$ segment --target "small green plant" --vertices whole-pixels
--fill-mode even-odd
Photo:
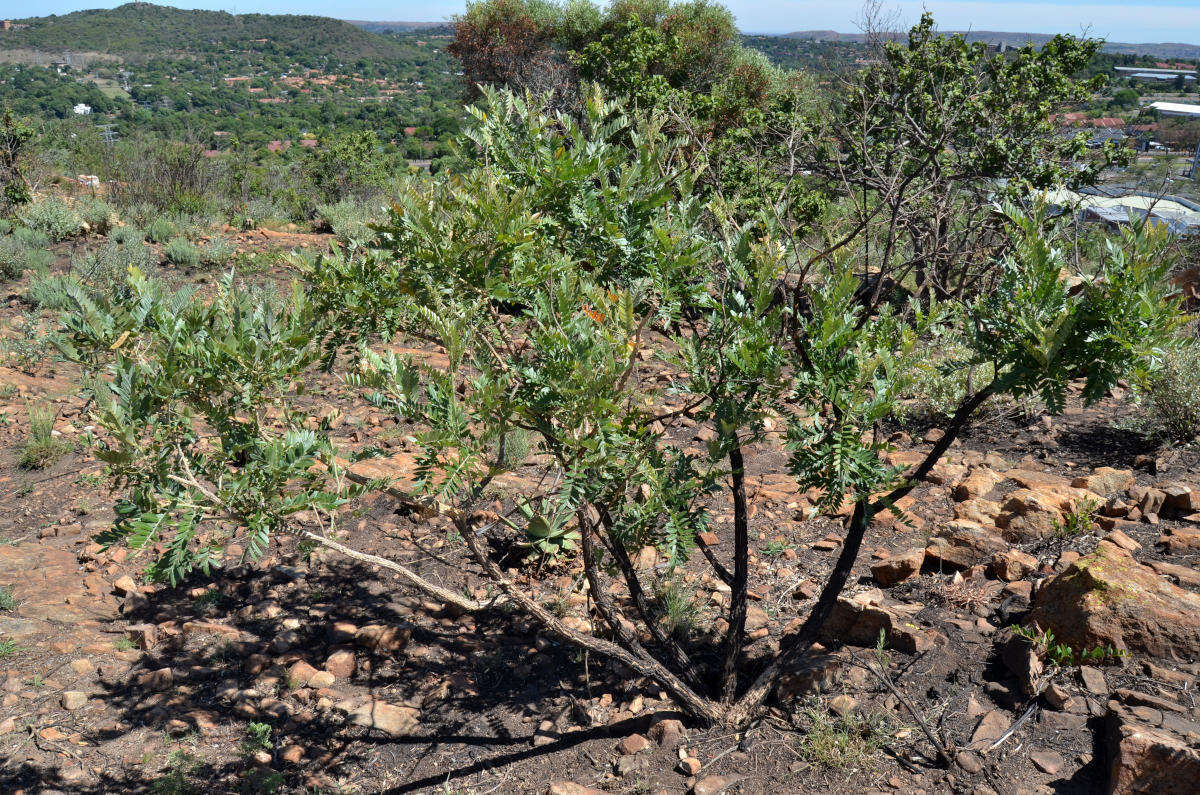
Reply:
[[[50,336],[44,332],[37,318],[32,313],[26,313],[19,324],[13,323],[15,334],[11,336],[0,338],[0,361],[30,374],[34,374],[51,351],[52,343]],[[15,395],[15,385],[6,385],[14,390],[7,396]]]
[[[1011,629],[1015,635],[1024,639],[1036,649],[1044,650],[1046,658],[1054,665],[1060,667],[1071,667],[1089,664],[1104,664],[1120,660],[1128,656],[1128,652],[1110,645],[1091,649],[1076,650],[1067,644],[1058,642],[1050,630],[1041,630],[1038,626],[1028,627],[1014,625]]]
[[[86,225],[92,234],[107,235],[115,226],[117,219],[117,215],[113,207],[101,199],[86,197],[76,201],[74,208],[81,220]]]
[[[372,219],[366,207],[351,199],[343,199],[334,204],[321,204],[316,207],[317,220],[314,224],[315,231],[332,232],[338,240],[343,242],[356,241],[362,242],[370,238],[373,234],[368,225]]]
[[[129,651],[137,649],[137,644],[131,639],[127,637],[121,637],[116,639],[113,643],[114,648],[118,651]]]
[[[39,674],[33,674],[28,681],[29,686],[35,689],[42,689],[45,685],[44,678]]]
[[[83,284],[96,293],[112,294],[123,289],[130,268],[134,267],[144,272],[149,272],[156,263],[152,250],[139,241],[123,244],[110,241],[107,245],[87,253],[73,262],[73,270]]]
[[[570,507],[563,504],[555,504],[543,498],[536,501],[519,497],[516,506],[524,518],[523,527],[507,519],[503,520],[513,529],[523,532],[524,537],[518,545],[527,549],[529,559],[556,560],[568,553],[577,549],[580,538],[580,531],[570,526],[572,515]]]
[[[656,582],[654,587],[655,605],[664,628],[671,636],[682,639],[691,635],[696,626],[700,608],[693,597],[693,591],[678,579],[673,577],[664,577]]]
[[[1093,532],[1095,528],[1095,515],[1100,506],[1099,502],[1090,498],[1082,498],[1074,503],[1071,510],[1060,520],[1056,520],[1054,524],[1054,536],[1061,538],[1075,538]]]
[[[137,226],[130,224],[119,226],[115,226],[108,235],[110,241],[119,245],[127,245],[133,243],[143,243],[146,238],[145,233]]]
[[[8,638],[0,638],[0,660],[14,655],[18,652],[20,648],[16,641]]]
[[[1191,339],[1178,347],[1166,351],[1159,366],[1146,378],[1142,390],[1142,425],[1150,434],[1179,442],[1188,442],[1200,437],[1200,339]]]
[[[13,593],[13,586],[0,586],[0,612],[11,612],[15,610],[17,606],[17,602]]]
[[[274,744],[271,738],[273,728],[270,724],[259,722],[251,722],[247,727],[247,739],[243,741],[242,748],[244,754],[249,755],[259,751],[272,749]]]
[[[15,384],[11,383],[0,384],[0,400],[5,400],[17,395],[17,388]]]
[[[517,428],[507,432],[496,446],[496,456],[499,464],[508,469],[517,467],[524,463],[532,450],[534,438],[532,434],[526,430]]]
[[[163,217],[156,217],[145,226],[145,239],[150,242],[160,244],[165,243],[176,234],[175,226],[167,219]]]
[[[81,218],[64,200],[56,198],[49,198],[24,207],[19,215],[21,222],[27,227],[43,234],[52,242],[59,242],[77,236],[81,230]]]
[[[768,557],[776,557],[781,556],[793,547],[782,540],[772,540],[763,547],[762,554]]]
[[[54,414],[48,407],[31,404],[28,410],[30,428],[29,437],[21,449],[17,462],[23,469],[41,469],[53,464],[61,458],[70,447],[67,443],[53,436]]]
[[[197,779],[203,766],[199,759],[186,749],[178,748],[171,751],[166,760],[166,766],[161,777],[152,783],[151,788],[156,795],[191,795],[205,790]]]
[[[227,238],[218,236],[210,239],[202,248],[200,253],[202,265],[212,267],[221,267],[227,264],[236,252],[236,245]]]
[[[878,752],[889,740],[888,724],[884,715],[849,712],[843,715],[832,715],[827,706],[818,702],[805,708],[803,712],[807,729],[797,749],[802,759],[815,766],[832,769],[855,768],[869,768],[877,763]]]
[[[219,606],[226,598],[223,592],[215,588],[213,588],[205,591],[194,599],[194,604],[197,609],[201,609]]]
[[[182,237],[174,237],[163,248],[163,257],[167,262],[180,267],[197,267],[201,261],[201,252],[192,242]]]
[[[51,274],[47,271],[40,271],[31,277],[26,291],[23,296],[25,302],[39,309],[55,312],[63,310],[69,305],[68,289],[71,284],[80,284],[79,277],[75,274]]]

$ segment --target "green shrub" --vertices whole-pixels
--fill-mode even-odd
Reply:
[[[75,205],[75,210],[82,222],[86,223],[91,233],[102,235],[108,235],[115,225],[117,220],[117,215],[113,207],[105,201],[93,198],[78,199]]]
[[[49,236],[37,230],[24,226],[18,226],[12,231],[12,236],[29,246],[35,248],[42,248],[48,246],[50,242]]]
[[[36,315],[27,312],[20,320],[12,323],[11,327],[14,333],[10,336],[0,337],[0,361],[10,366],[34,375],[51,351],[52,343],[51,337],[41,325]]]
[[[53,436],[54,414],[48,407],[30,404],[28,411],[30,428],[29,435],[19,454],[18,465],[25,469],[42,469],[55,463],[69,448],[66,442]]]
[[[227,238],[218,236],[210,239],[202,248],[200,254],[202,263],[207,266],[218,267],[223,266],[229,262],[236,252],[236,245]]]
[[[366,207],[351,199],[344,199],[333,204],[318,205],[316,209],[317,220],[313,227],[318,231],[332,232],[339,240],[347,242],[352,240],[362,242],[370,239],[374,235],[367,225],[372,220]]]
[[[124,285],[130,266],[135,267],[144,272],[150,271],[157,262],[151,249],[139,241],[124,245],[111,241],[106,246],[89,252],[73,261],[73,269],[82,283],[92,290],[107,293]]]
[[[0,238],[0,282],[19,278],[24,271],[47,269],[53,261],[53,254],[43,249],[30,246],[17,236],[10,235]]]
[[[9,220],[5,218],[0,218],[0,236],[9,235],[13,230],[13,223]]]
[[[246,203],[242,226],[253,227],[284,223],[288,217],[288,213],[269,198],[255,198]]]
[[[19,215],[20,220],[28,227],[44,234],[51,242],[59,242],[78,235],[81,230],[81,220],[79,215],[61,199],[49,198],[24,207]]]
[[[145,231],[146,240],[150,242],[162,244],[166,242],[176,234],[176,230],[171,221],[163,217],[155,217],[146,224]]]
[[[73,273],[53,275],[43,269],[37,272],[30,280],[29,285],[23,297],[27,303],[40,309],[52,311],[61,311],[71,305],[67,290],[70,284],[80,284],[80,278]]]
[[[163,256],[166,261],[179,267],[197,267],[201,261],[201,252],[192,242],[182,237],[177,237],[171,239],[163,248]]]
[[[1146,430],[1152,434],[1178,441],[1189,441],[1200,435],[1200,341],[1190,341],[1185,345],[1167,352],[1159,368],[1150,375],[1143,389],[1142,417]]]
[[[146,234],[138,227],[133,225],[115,226],[109,235],[110,241],[120,244],[136,243],[141,244],[146,238]]]

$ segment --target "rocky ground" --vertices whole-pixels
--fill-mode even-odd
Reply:
[[[1200,569],[1200,453],[1158,447],[1124,425],[1131,409],[1123,394],[1055,418],[1011,412],[975,424],[920,489],[902,502],[907,519],[877,518],[855,576],[831,620],[827,645],[774,696],[770,714],[743,736],[691,725],[652,684],[540,637],[530,623],[512,614],[460,615],[410,593],[388,572],[282,538],[263,561],[242,564],[233,548],[228,569],[173,589],[143,582],[145,559],[91,540],[112,519],[106,485],[82,444],[88,420],[74,372],[48,359],[26,369],[0,368],[0,583],[13,598],[0,615],[0,792],[467,792],[472,793],[719,792],[1194,792],[1200,776]],[[781,474],[779,440],[769,440],[748,457],[755,534],[747,669],[768,657],[789,625],[805,615],[841,545],[839,516],[809,516],[810,499]],[[317,378],[311,413],[348,450],[376,444],[388,455],[362,463],[363,473],[395,476],[397,488],[359,504],[343,527],[348,545],[400,561],[449,587],[485,594],[451,537],[449,522],[401,497],[411,461],[406,427],[352,400],[334,380]],[[515,567],[517,575],[572,622],[588,622],[582,579],[573,566]],[[43,470],[19,467],[29,400],[52,404],[65,455]],[[702,645],[729,590],[696,567],[683,573],[680,586],[693,598],[696,645]],[[938,432],[895,429],[896,464],[919,461]],[[26,322],[18,284],[6,286],[1,314],[8,334]],[[322,240],[249,234],[240,244],[268,251]],[[729,518],[720,507],[710,540],[719,555],[729,550]],[[708,432],[683,415],[671,432],[699,446]],[[944,744],[954,764],[940,764],[926,730]],[[660,565],[654,549],[645,549],[637,565]],[[519,472],[497,496],[523,488]],[[180,280],[208,280],[202,274],[172,274]],[[1058,644],[1089,652],[1083,660]]]

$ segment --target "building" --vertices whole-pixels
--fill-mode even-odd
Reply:
[[[92,112],[92,107],[84,103],[78,103],[73,108],[74,115],[90,115]]]
[[[12,25],[11,21],[7,19],[0,21],[0,30],[7,31],[12,30]]]

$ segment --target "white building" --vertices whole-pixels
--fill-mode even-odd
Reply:
[[[84,103],[79,103],[74,106],[73,110],[76,115],[88,115],[92,113],[92,107]]]

